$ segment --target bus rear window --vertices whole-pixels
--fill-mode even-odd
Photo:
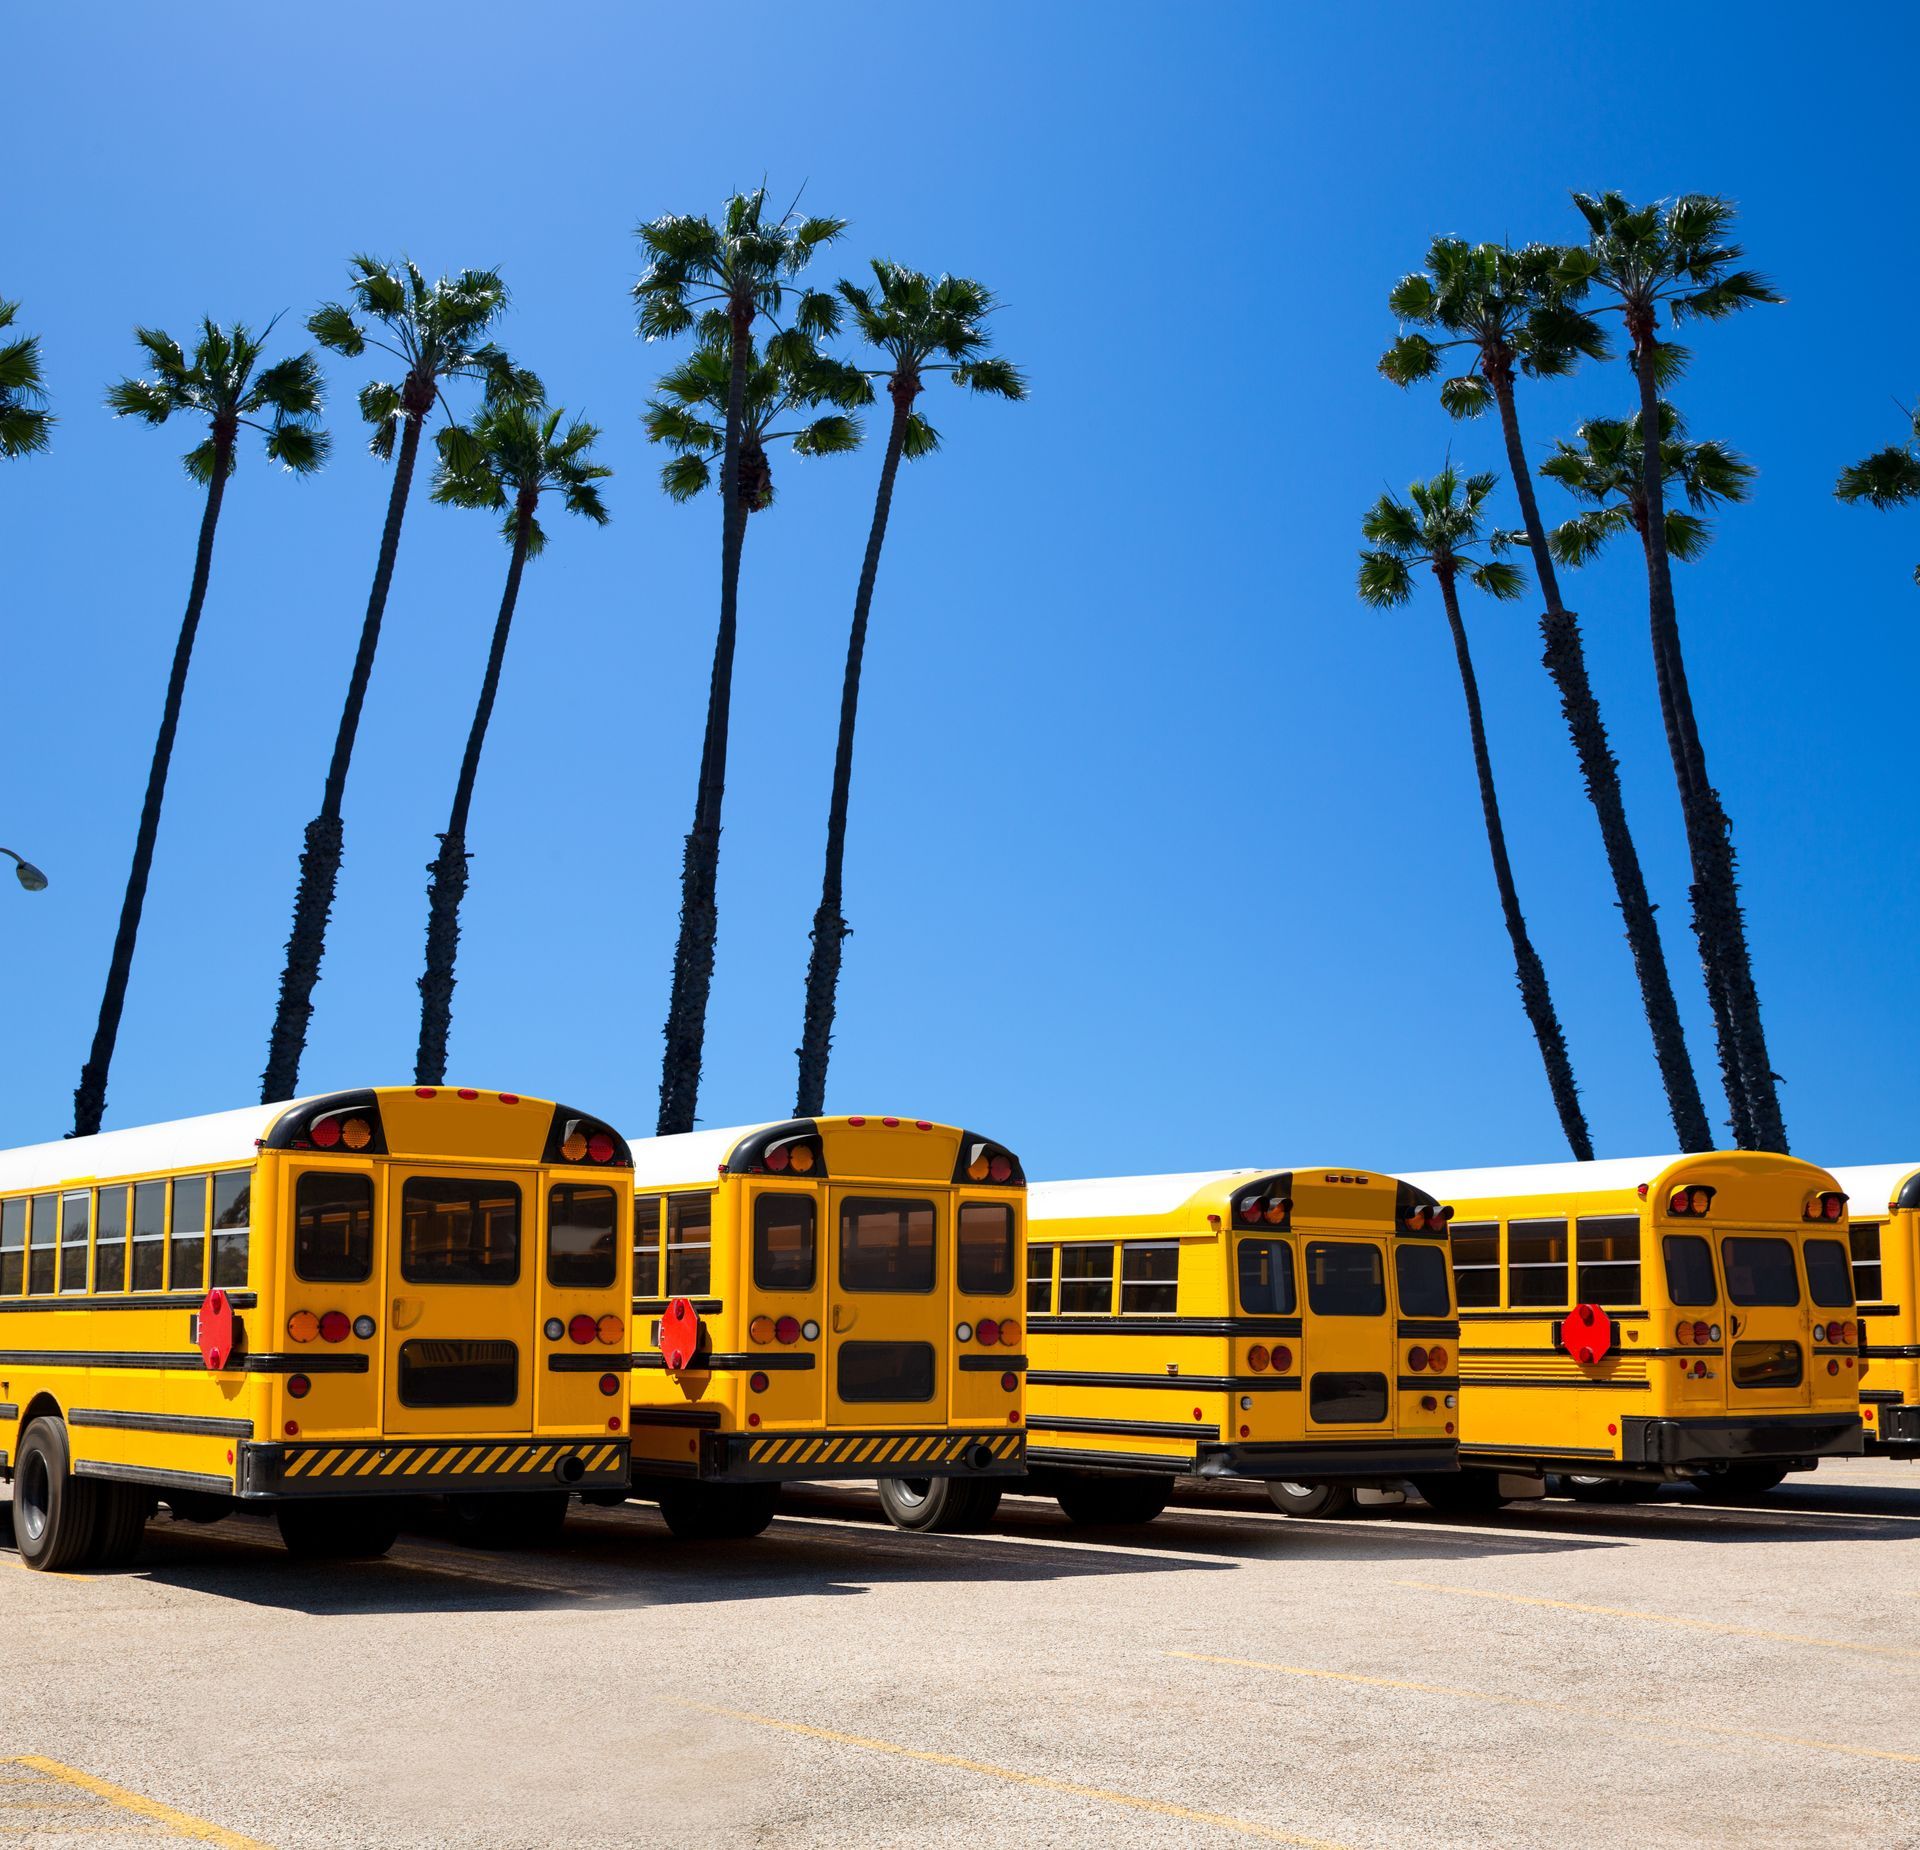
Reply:
[[[1847,1249],[1836,1239],[1811,1239],[1805,1242],[1803,1254],[1810,1296],[1814,1304],[1825,1307],[1851,1306],[1854,1302],[1850,1267]]]
[[[1309,1380],[1309,1414],[1314,1423],[1339,1424],[1378,1422],[1387,1418],[1389,1402],[1387,1378],[1379,1373],[1332,1372],[1314,1374]]]
[[[931,1343],[859,1341],[842,1343],[837,1357],[837,1397],[844,1402],[924,1402],[933,1399],[935,1384],[935,1352]]]
[[[373,1183],[370,1175],[308,1171],[299,1177],[295,1199],[293,1260],[295,1275],[308,1282],[364,1282],[372,1272],[373,1224]]]
[[[401,1276],[415,1283],[506,1285],[517,1281],[520,1269],[520,1191],[509,1181],[484,1178],[411,1177],[402,1185]],[[409,1404],[506,1404],[501,1402],[422,1403]]]
[[[1241,1311],[1250,1315],[1292,1315],[1298,1308],[1292,1246],[1283,1240],[1247,1239],[1239,1242],[1237,1253],[1237,1274]]]
[[[753,1276],[755,1287],[768,1290],[811,1290],[816,1277],[816,1205],[813,1195],[766,1192],[755,1197],[753,1223]]]
[[[1386,1305],[1383,1257],[1379,1245],[1357,1242],[1309,1242],[1304,1255],[1309,1306],[1313,1314],[1331,1316],[1384,1316]]]
[[[840,1285],[847,1290],[879,1292],[928,1292],[935,1283],[935,1211],[931,1201],[882,1198],[847,1198],[840,1207]]]
[[[1741,1388],[1781,1388],[1798,1386],[1803,1378],[1803,1353],[1798,1343],[1784,1340],[1737,1340],[1732,1346],[1730,1371],[1734,1386]]]
[[[1412,1318],[1447,1318],[1450,1313],[1447,1261],[1441,1249],[1433,1245],[1399,1244],[1395,1250],[1395,1264],[1400,1316]]]
[[[517,1346],[509,1341],[485,1340],[422,1339],[402,1343],[399,1356],[398,1391],[400,1402],[411,1407],[437,1408],[510,1406],[518,1399]]]
[[[617,1199],[611,1187],[562,1183],[549,1189],[547,1271],[549,1283],[562,1288],[603,1289],[613,1286],[617,1275]]]
[[[1669,1297],[1676,1306],[1705,1307],[1718,1303],[1718,1293],[1709,1243],[1701,1234],[1669,1234],[1663,1236],[1662,1245]]]
[[[973,1294],[1004,1295],[1013,1291],[1015,1234],[1013,1208],[1004,1202],[968,1202],[960,1204],[957,1216],[957,1284],[960,1291]]]
[[[1722,1261],[1726,1276],[1729,1302],[1738,1306],[1794,1306],[1801,1301],[1791,1242],[1783,1238],[1729,1236],[1722,1240]]]

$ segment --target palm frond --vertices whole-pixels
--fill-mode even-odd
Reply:
[[[1377,608],[1389,608],[1403,605],[1410,601],[1412,593],[1411,573],[1406,562],[1397,555],[1382,551],[1363,551],[1359,557],[1357,588],[1361,602]]]
[[[1865,502],[1872,507],[1883,510],[1920,500],[1920,460],[1909,447],[1889,446],[1842,470],[1834,491],[1837,498],[1849,503]]]
[[[1479,374],[1466,374],[1444,381],[1439,392],[1441,407],[1449,416],[1461,420],[1477,418],[1494,404],[1492,387]]]
[[[934,454],[940,446],[940,434],[918,411],[909,414],[903,435],[902,455],[907,461],[915,460]]]

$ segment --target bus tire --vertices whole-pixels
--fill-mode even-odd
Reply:
[[[1064,1479],[1054,1493],[1068,1520],[1081,1525],[1131,1525],[1148,1523],[1160,1515],[1169,1500],[1174,1481],[1171,1474],[1098,1475]]]
[[[762,1533],[773,1519],[778,1495],[778,1484],[706,1484],[663,1488],[656,1498],[666,1525],[675,1538],[684,1541],[749,1539]]]
[[[176,1520],[201,1524],[214,1524],[233,1514],[236,1499],[216,1493],[188,1491],[169,1491],[163,1499]]]
[[[961,1533],[981,1530],[996,1514],[1004,1487],[999,1481],[952,1478],[918,1478],[894,1477],[877,1479],[877,1488],[883,1511],[894,1526],[904,1531],[928,1533]]]
[[[452,1494],[446,1499],[456,1538],[466,1545],[487,1548],[515,1548],[536,1547],[557,1541],[563,1532],[571,1496],[567,1491],[544,1491]]]
[[[1657,1494],[1659,1483],[1647,1480],[1615,1478],[1577,1474],[1562,1474],[1557,1480],[1566,1495],[1574,1500],[1592,1504],[1618,1504],[1647,1500]]]
[[[1354,1497],[1351,1487],[1334,1484],[1310,1484],[1281,1480],[1267,1480],[1265,1489],[1275,1508],[1285,1514],[1300,1517],[1332,1519],[1350,1515],[1354,1508]]]
[[[1416,1477],[1411,1481],[1430,1507],[1440,1514],[1467,1514],[1488,1513],[1504,1507],[1511,1500],[1500,1493],[1498,1473],[1469,1467],[1456,1473]]]
[[[1754,1463],[1726,1465],[1712,1475],[1693,1481],[1690,1487],[1698,1494],[1710,1500],[1740,1501],[1763,1496],[1779,1486],[1788,1474],[1786,1467]]]
[[[73,1476],[66,1427],[59,1417],[42,1416],[31,1421],[22,1437],[13,1470],[13,1522],[16,1545],[25,1566],[43,1571],[64,1571],[82,1563],[93,1549],[99,1521],[98,1482]]]
[[[143,1540],[146,1522],[156,1506],[153,1494],[140,1485],[102,1482],[96,1486],[99,1504],[95,1535],[87,1564],[97,1568],[123,1567],[135,1558]]]
[[[401,1513],[397,1501],[375,1499],[319,1500],[280,1503],[275,1516],[288,1553],[301,1560],[351,1560],[380,1558],[390,1550],[399,1532]]]

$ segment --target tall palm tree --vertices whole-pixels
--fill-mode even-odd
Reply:
[[[1475,418],[1491,406],[1498,410],[1509,467],[1542,597],[1543,661],[1557,689],[1608,860],[1668,1106],[1682,1151],[1710,1150],[1715,1143],[1701,1099],[1642,867],[1627,817],[1618,769],[1588,672],[1578,618],[1565,607],[1529,470],[1517,412],[1516,379],[1564,377],[1584,358],[1605,358],[1606,338],[1560,277],[1561,250],[1538,244],[1515,248],[1442,236],[1429,246],[1427,270],[1404,277],[1389,295],[1389,307],[1400,321],[1434,333],[1403,331],[1379,362],[1383,375],[1403,387],[1436,375],[1448,350],[1464,349],[1468,369],[1440,385],[1441,403],[1455,418]]]
[[[718,225],[703,216],[667,215],[638,228],[649,266],[633,288],[639,332],[650,340],[697,330],[703,346],[725,354],[729,364],[719,446],[722,512],[720,607],[693,821],[684,846],[681,907],[667,1019],[657,1129],[662,1134],[691,1130],[695,1120],[717,928],[716,887],[736,633],[739,571],[748,501],[740,463],[746,389],[756,324],[764,318],[778,330],[818,339],[838,327],[838,306],[826,293],[795,288],[812,255],[842,234],[846,221],[789,212],[770,222],[764,188],[730,197]],[[788,294],[796,296],[791,326],[782,328]],[[685,457],[689,482],[699,457]]]
[[[0,341],[0,458],[10,459],[47,449],[54,420],[44,388],[38,336],[18,336]],[[13,324],[18,310],[18,303],[0,298],[0,336]]]
[[[1660,393],[1685,370],[1687,352],[1657,334],[1663,305],[1670,321],[1722,319],[1750,305],[1781,300],[1759,274],[1736,266],[1744,253],[1729,237],[1736,212],[1729,201],[1700,193],[1638,208],[1610,192],[1572,195],[1589,229],[1589,242],[1564,252],[1559,270],[1570,289],[1598,291],[1623,318],[1638,390],[1647,508],[1645,527],[1654,659],[1690,854],[1695,931],[1723,1043],[1722,1066],[1732,1057],[1745,1110],[1735,1112],[1735,1139],[1742,1147],[1786,1151],[1786,1131],[1764,1033],[1740,902],[1730,821],[1709,776],[1683,663],[1672,589],[1664,505],[1665,479],[1658,451],[1661,440]]]
[[[122,379],[109,390],[107,405],[117,414],[162,426],[177,415],[205,421],[207,434],[183,457],[188,476],[206,490],[191,586],[175,647],[136,837],[135,847],[92,1047],[74,1094],[74,1135],[91,1135],[101,1128],[109,1074],[141,919],[186,681],[209,579],[216,531],[227,481],[235,471],[242,428],[263,434],[266,455],[293,473],[307,475],[322,467],[331,441],[319,424],[323,382],[314,356],[307,351],[262,368],[258,365],[273,324],[256,336],[243,323],[224,328],[206,319],[190,358],[170,335],[156,329],[136,329],[136,338],[154,369],[149,377]]]
[[[432,492],[435,502],[503,512],[502,532],[510,550],[505,587],[455,788],[449,822],[430,873],[425,972],[419,981],[422,1009],[415,1073],[416,1085],[444,1084],[461,903],[468,883],[467,824],[480,758],[493,708],[525,563],[543,550],[547,539],[536,514],[542,495],[558,493],[566,510],[603,526],[609,518],[597,484],[613,473],[590,456],[599,429],[578,419],[560,431],[565,411],[505,398],[483,407],[470,426],[448,426],[439,433],[440,462]]]
[[[1563,1131],[1577,1160],[1592,1160],[1593,1148],[1543,964],[1531,942],[1512,873],[1486,739],[1481,702],[1456,588],[1460,578],[1499,600],[1511,601],[1523,595],[1525,577],[1513,563],[1474,554],[1483,533],[1485,504],[1498,480],[1490,471],[1460,479],[1450,465],[1429,481],[1411,483],[1406,502],[1384,493],[1364,517],[1358,588],[1362,602],[1376,608],[1400,607],[1412,599],[1414,569],[1427,565],[1439,584],[1452,637],[1466,705],[1484,819],[1502,912],[1513,951],[1522,1003],[1537,1041]],[[1504,551],[1509,536],[1491,535],[1492,550]]]
[[[1026,397],[1025,379],[1008,360],[988,354],[989,337],[983,324],[995,305],[990,292],[974,280],[943,275],[936,279],[882,260],[872,261],[876,287],[867,290],[843,279],[838,288],[865,340],[887,357],[887,365],[867,371],[869,379],[885,381],[892,409],[872,518],[856,592],[842,695],[828,822],[822,896],[812,927],[799,1060],[796,1116],[813,1116],[822,1112],[844,938],[850,934],[841,906],[844,851],[854,742],[866,633],[899,463],[928,455],[938,447],[939,435],[915,407],[927,376],[945,373],[958,385],[1013,401]]]
[[[349,263],[351,304],[325,303],[307,323],[323,347],[356,358],[370,346],[394,358],[404,370],[398,382],[372,382],[360,392],[360,411],[372,428],[370,447],[376,458],[396,461],[374,576],[318,814],[306,827],[291,928],[262,1082],[263,1103],[291,1097],[295,1093],[343,850],[342,806],[346,781],[381,628],[422,430],[436,406],[446,408],[445,382],[478,379],[487,396],[540,397],[539,381],[515,366],[486,336],[507,305],[507,289],[496,270],[469,270],[430,283],[410,261],[394,267],[360,254]]]
[[[1891,445],[1844,469],[1834,490],[1836,497],[1847,503],[1864,502],[1880,510],[1920,501],[1920,409],[1905,411],[1911,436],[1905,445]],[[1920,565],[1914,571],[1915,582],[1920,585]]]

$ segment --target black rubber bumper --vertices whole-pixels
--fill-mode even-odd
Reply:
[[[701,1432],[699,1478],[721,1482],[773,1482],[892,1477],[1012,1477],[1025,1471],[1026,1431],[1003,1427],[972,1431],[950,1429],[904,1432],[899,1429],[772,1434]],[[638,1469],[643,1473],[657,1468],[642,1459]]]
[[[1876,1408],[1877,1436],[1869,1434],[1868,1451],[1908,1455],[1920,1450],[1920,1405],[1910,1406],[1882,1403]]]
[[[1864,1432],[1857,1412],[1686,1419],[1626,1416],[1621,1422],[1622,1459],[1624,1463],[1663,1466],[1737,1461],[1860,1455],[1865,1451]]]
[[[242,1499],[270,1499],[459,1494],[499,1491],[625,1489],[632,1474],[627,1438],[605,1436],[542,1440],[324,1442],[312,1444],[244,1443],[237,1448],[236,1484]]]
[[[1432,1441],[1399,1440],[1376,1442],[1352,1441],[1200,1446],[1194,1471],[1201,1478],[1245,1478],[1378,1483],[1419,1476],[1450,1473],[1459,1470],[1457,1447],[1452,1439]]]

